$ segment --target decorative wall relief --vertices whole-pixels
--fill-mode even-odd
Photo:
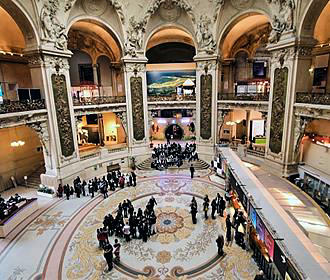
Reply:
[[[267,0],[267,1],[271,7],[271,10],[276,12],[275,13],[272,20],[272,31],[269,38],[269,43],[277,43],[280,39],[282,35],[283,32],[290,31],[295,31],[294,13],[296,6],[294,0]]]
[[[171,22],[175,22],[181,15],[181,9],[177,6],[171,1],[166,1],[160,5],[159,12],[160,17],[165,21]]]
[[[63,50],[67,50],[67,37],[65,33],[65,25],[61,24],[57,16],[60,9],[60,4],[59,0],[53,0],[49,1],[46,1],[41,9],[40,18],[43,35],[42,40],[53,44],[56,49]]]
[[[205,140],[209,140],[211,138],[212,126],[212,75],[206,73],[206,74],[201,75],[201,82],[200,103],[200,125],[201,123],[200,132],[201,138]]]
[[[133,136],[136,141],[141,141],[145,138],[144,123],[144,119],[143,98],[142,77],[135,77],[130,77],[131,97],[132,114],[133,122]]]
[[[67,92],[66,79],[64,75],[53,74],[51,78],[52,80],[52,84],[54,96],[56,112],[58,128],[60,139],[62,155],[65,157],[68,157],[73,155],[75,149],[74,146],[74,141],[73,137],[72,128],[71,118],[69,105]]]
[[[88,0],[84,0],[82,3],[82,5],[86,13],[95,16],[99,16],[103,14],[106,10],[108,5],[107,0],[92,0],[94,1]]]
[[[182,0],[154,0],[148,9],[145,16],[143,21],[146,23],[147,23],[150,17],[155,14],[160,7],[165,5],[165,7],[171,7],[175,6],[184,11],[189,15],[193,23],[194,21],[195,23],[195,17],[190,4],[186,3],[186,1]]]
[[[196,27],[196,37],[198,45],[199,51],[202,52],[209,54],[213,54],[214,53],[216,48],[216,44],[214,40],[213,34],[210,28],[211,21],[207,16],[203,15],[202,15],[199,20]]]
[[[285,106],[286,96],[287,92],[288,72],[288,67],[282,68],[276,68],[274,76],[273,96],[272,105],[271,119],[270,130],[270,138],[269,147],[272,152],[278,154],[281,152],[282,148],[283,128],[284,124]]]
[[[215,5],[216,3],[214,15],[213,17],[213,21],[216,22],[218,18],[219,14],[223,7],[225,3],[225,0],[215,0]]]
[[[134,16],[132,16],[129,21],[129,26],[127,32],[127,37],[125,45],[125,55],[128,55],[132,57],[136,57],[138,52],[142,50],[143,34],[144,36],[145,30],[145,22],[143,21],[137,21]]]
[[[254,3],[254,0],[231,0],[231,3],[233,7],[239,10],[245,10],[251,8]]]

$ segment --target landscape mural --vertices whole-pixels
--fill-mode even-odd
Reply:
[[[147,81],[148,95],[155,96],[157,95],[168,96],[176,94],[184,94],[195,95],[195,90],[196,70],[177,70],[173,71],[147,71]]]

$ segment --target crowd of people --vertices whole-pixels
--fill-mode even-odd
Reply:
[[[152,160],[151,167],[155,169],[160,170],[166,169],[169,167],[174,166],[178,167],[182,166],[184,161],[188,159],[188,162],[198,160],[198,155],[195,143],[187,144],[183,147],[178,143],[174,142],[170,144],[158,144],[158,146],[153,148],[152,155]]]
[[[145,242],[147,242],[148,238],[156,233],[156,220],[157,220],[154,209],[157,202],[154,197],[151,197],[148,202],[144,211],[140,207],[136,212],[130,200],[128,198],[118,205],[115,217],[111,214],[105,215],[102,228],[97,229],[97,238],[99,243],[99,247],[104,250],[104,257],[107,263],[109,272],[113,267],[113,263],[120,263],[120,244],[118,239],[123,239],[127,242],[131,241],[131,239],[141,239]],[[115,242],[112,246],[109,241],[109,237],[115,235]]]
[[[57,192],[57,196],[61,198],[65,195],[68,201],[75,193],[77,198],[90,195],[93,199],[95,193],[99,192],[103,194],[104,198],[108,198],[108,191],[114,191],[118,188],[131,187],[135,187],[136,183],[137,177],[134,171],[125,174],[118,170],[116,171],[108,172],[107,175],[100,178],[95,177],[95,178],[88,181],[88,183],[84,180],[83,180],[78,176],[73,182],[73,187],[68,184],[63,186],[60,183]]]
[[[2,220],[10,216],[13,212],[17,210],[18,208],[17,204],[23,201],[26,201],[26,198],[21,197],[17,192],[15,195],[10,197],[7,201],[0,195],[0,220]]]
[[[222,217],[226,216],[225,222],[226,224],[226,245],[230,244],[233,238],[232,230],[234,229],[234,236],[236,244],[245,249],[246,244],[244,238],[245,231],[247,223],[242,211],[241,212],[236,209],[232,219],[229,213],[225,214],[225,210],[227,205],[230,201],[229,193],[226,193],[225,197],[223,197],[218,193],[216,197],[210,202],[208,195],[204,196],[202,208],[204,213],[204,217],[206,220],[209,218],[208,213],[211,205],[211,218],[216,220],[216,214]],[[191,208],[190,212],[192,216],[192,220],[193,224],[197,223],[198,204],[194,196],[189,207]],[[223,255],[224,238],[221,234],[216,241],[218,247],[218,251],[219,255]]]

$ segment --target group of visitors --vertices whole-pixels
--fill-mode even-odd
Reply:
[[[198,155],[195,143],[187,144],[183,147],[178,143],[174,142],[170,144],[158,144],[158,146],[153,149],[152,156],[153,162],[152,160],[151,167],[158,170],[168,169],[168,167],[175,166],[179,167],[183,165],[184,160],[193,161],[198,159]]]
[[[144,211],[140,207],[137,212],[136,212],[130,200],[128,198],[118,205],[115,218],[112,214],[105,215],[103,223],[103,228],[97,229],[97,238],[99,243],[99,247],[104,250],[104,256],[107,262],[109,271],[113,268],[113,260],[112,251],[114,250],[115,257],[114,262],[120,262],[120,245],[117,238],[125,239],[126,242],[130,242],[132,238],[137,239],[141,239],[145,242],[147,242],[148,238],[156,233],[156,221],[157,219],[155,213],[154,208],[157,203],[156,199],[152,196],[149,200]],[[114,235],[116,238],[113,247],[109,242],[109,237]]]
[[[15,211],[19,208],[18,207],[17,204],[23,201],[26,201],[26,198],[21,197],[17,192],[15,195],[10,197],[7,201],[0,195],[0,220],[1,220],[9,216]]]
[[[226,202],[222,196],[218,193],[216,198],[213,199],[211,203],[211,215],[212,219],[216,219],[216,213],[222,217],[224,216],[224,211],[226,207]],[[198,208],[197,203],[195,197],[193,197],[193,198],[190,205],[191,209],[192,221],[195,225],[197,223],[197,219],[196,216],[198,212]],[[208,196],[209,195],[205,195],[203,205],[203,210],[205,219],[208,219],[208,213],[210,204],[210,200]]]
[[[234,234],[236,244],[245,249],[245,244],[244,235],[247,222],[243,214],[243,212],[239,212],[236,208],[232,220],[230,214],[226,213],[226,242],[227,246],[231,242],[233,237],[232,233],[232,229],[234,229],[235,235]],[[224,198],[218,193],[216,197],[211,201],[211,215],[212,219],[216,219],[216,214],[224,218],[224,211],[226,208],[226,201],[229,202],[228,195]],[[198,206],[195,197],[193,197],[190,206],[191,209],[190,212],[192,216],[192,220],[193,224],[197,224],[197,220]],[[203,208],[204,216],[207,221],[208,218],[208,214],[210,203],[209,195],[205,195],[203,202]],[[219,255],[223,255],[224,237],[221,234],[216,241],[218,247],[218,251]]]
[[[108,172],[107,175],[100,178],[95,177],[95,178],[88,181],[88,183],[84,180],[83,180],[78,176],[73,182],[73,186],[69,186],[69,184],[64,185],[60,184],[57,191],[57,196],[61,198],[65,195],[68,201],[74,193],[78,199],[81,195],[86,196],[90,195],[94,199],[94,194],[98,192],[102,193],[104,198],[108,198],[108,191],[114,191],[118,188],[122,188],[126,187],[136,186],[136,181],[137,177],[134,171],[125,174],[118,170],[116,171]]]

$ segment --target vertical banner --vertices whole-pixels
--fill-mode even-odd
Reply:
[[[259,216],[257,214],[256,225],[256,231],[259,236],[259,239],[263,241],[264,243],[265,239],[265,228],[263,223]]]
[[[272,237],[268,231],[269,230],[265,229],[265,240],[264,242],[266,247],[268,251],[268,254],[271,260],[273,261],[274,253],[274,241]]]
[[[257,216],[256,211],[252,205],[251,206],[251,202],[250,205],[249,209],[250,211],[249,216],[252,224],[254,228],[256,228],[256,224]]]

